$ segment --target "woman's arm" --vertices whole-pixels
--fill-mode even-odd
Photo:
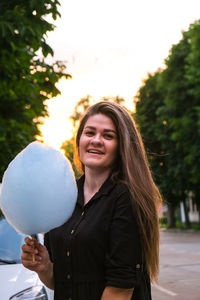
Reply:
[[[102,295],[101,300],[130,300],[132,296],[133,292],[134,289],[124,289],[108,286],[104,289],[104,291]]]
[[[118,197],[115,206],[115,211],[112,217],[112,222],[110,228],[109,241],[105,261],[105,271],[106,287],[102,295],[102,300],[112,299],[121,300],[130,300],[134,292],[134,288],[138,285],[140,281],[142,268],[140,267],[142,264],[142,251],[140,241],[140,234],[136,219],[133,213],[131,204],[129,190],[125,187],[120,188],[124,193],[118,193]]]
[[[48,288],[53,289],[54,289],[53,268],[53,264],[50,260],[48,252],[45,246],[42,245],[36,240],[31,239],[27,237],[28,238],[25,238],[26,245],[25,243],[22,247],[22,253],[21,260],[23,265],[30,270],[33,271],[37,272],[38,275],[40,279]]]
[[[38,275],[41,281],[49,288],[53,290],[54,290],[54,286],[53,271],[53,263],[49,261],[48,265],[47,265],[45,270],[40,272],[38,272]]]

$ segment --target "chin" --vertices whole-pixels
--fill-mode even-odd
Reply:
[[[86,164],[85,167],[91,170],[102,172],[103,172],[109,171],[110,173],[111,167],[106,166],[102,166],[102,164]]]

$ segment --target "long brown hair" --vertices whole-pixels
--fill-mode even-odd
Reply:
[[[126,110],[116,103],[106,101],[102,101],[90,107],[82,119],[79,126],[76,139],[76,155],[78,155],[79,141],[86,122],[90,116],[101,113],[111,118],[116,128],[118,134],[119,152],[116,165],[114,167],[112,175],[114,179],[120,180],[126,183],[130,190],[133,208],[136,213],[140,230],[142,248],[144,259],[152,282],[157,279],[159,266],[159,232],[158,209],[161,203],[162,199],[159,191],[153,180],[142,140],[136,125],[134,121]],[[82,164],[82,168],[84,171],[84,167]]]

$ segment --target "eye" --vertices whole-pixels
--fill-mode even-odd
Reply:
[[[88,136],[93,136],[94,134],[94,132],[90,130],[86,130],[88,131],[85,131],[85,134]]]
[[[113,135],[109,134],[104,134],[104,137],[107,139],[113,139],[115,137]]]

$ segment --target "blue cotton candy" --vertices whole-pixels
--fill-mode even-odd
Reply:
[[[55,149],[38,142],[33,142],[17,155],[13,161],[9,165],[3,176],[1,193],[0,198],[0,207],[8,222],[19,232],[30,235],[38,233],[44,233],[65,223],[70,217],[74,209],[77,197],[77,186],[73,171],[70,163],[62,153]]]

